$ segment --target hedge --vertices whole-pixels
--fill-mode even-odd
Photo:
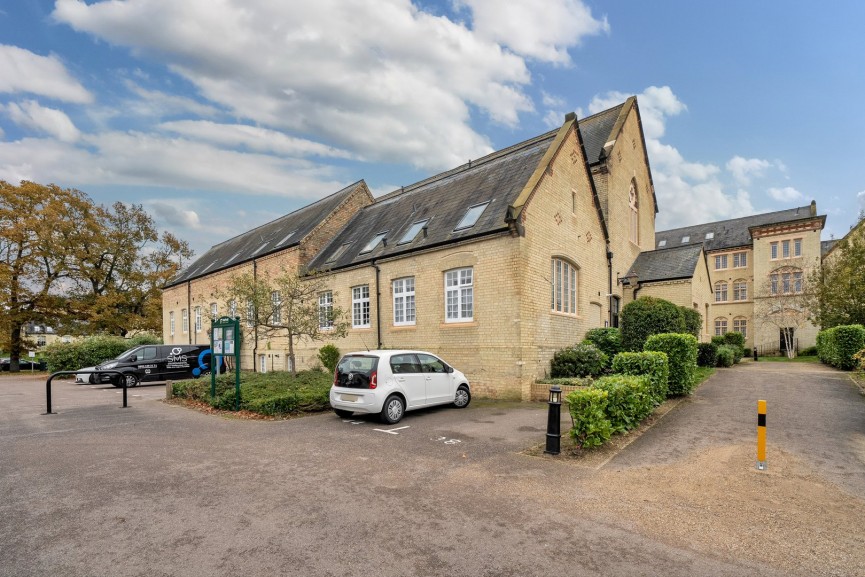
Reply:
[[[703,367],[715,367],[717,363],[719,345],[713,342],[706,343],[698,343],[698,352],[697,365]]]
[[[682,318],[682,332],[692,335],[699,338],[702,328],[702,316],[700,312],[692,308],[681,306],[679,308]]]
[[[642,351],[647,338],[654,334],[683,332],[683,320],[679,307],[671,302],[658,298],[645,296],[640,298],[625,305],[622,310],[621,317],[621,329],[622,350],[634,352]]]
[[[620,433],[628,431],[637,426],[644,418],[650,414],[655,405],[652,393],[654,389],[648,376],[624,375],[610,375],[598,379],[591,387],[605,391],[608,395],[605,411],[606,416],[614,433]]]
[[[698,343],[696,337],[686,334],[667,333],[653,335],[648,338],[645,345],[645,350],[665,352],[668,357],[669,368],[668,395],[672,396],[689,394],[695,385],[695,375],[697,364],[697,357]]]
[[[650,381],[653,404],[657,405],[663,402],[666,398],[668,390],[669,366],[666,353],[650,351],[644,352],[625,352],[617,354],[613,360],[612,369],[615,374],[646,376]]]
[[[74,371],[85,367],[94,366],[107,360],[115,358],[123,352],[134,347],[147,344],[162,344],[161,339],[148,334],[141,334],[129,339],[115,336],[95,336],[67,343],[57,342],[47,346],[42,354],[50,372],[65,371]]]
[[[817,345],[819,359],[824,363],[843,370],[850,370],[856,367],[857,363],[854,357],[861,349],[865,348],[865,327],[861,325],[842,325],[818,332]]]
[[[589,330],[586,334],[584,341],[593,344],[607,356],[607,369],[615,355],[622,351],[621,334],[618,328],[609,327],[607,328],[598,328]]]
[[[719,367],[731,367],[736,362],[735,359],[736,351],[734,346],[728,345],[723,345],[717,348],[717,356],[716,365]]]
[[[570,435],[580,448],[589,448],[599,446],[608,440],[612,434],[612,426],[606,414],[606,408],[608,401],[608,392],[594,387],[570,392],[566,397],[573,423]]]
[[[555,353],[551,362],[551,378],[598,376],[605,371],[608,363],[607,357],[596,345],[585,342],[559,350]]]

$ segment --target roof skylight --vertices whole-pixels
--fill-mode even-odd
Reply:
[[[341,245],[338,249],[334,251],[331,255],[325,262],[325,264],[329,264],[335,262],[339,257],[343,255],[350,245],[352,243],[346,243]]]
[[[684,245],[684,243],[688,243],[690,240],[690,236],[688,235],[684,235],[686,236],[683,236],[681,241]]]
[[[286,242],[294,235],[296,231],[291,231],[283,238],[279,241],[276,246],[280,246]]]
[[[705,236],[705,239],[708,240],[712,240],[714,237],[714,232],[707,232]]]
[[[660,240],[658,244],[658,247],[662,247],[666,246],[667,241],[664,239],[665,240]]]
[[[426,226],[430,219],[427,219],[413,223],[401,238],[397,244],[406,244],[412,242],[421,230]]]
[[[459,230],[469,228],[475,225],[487,206],[489,205],[490,201],[476,205],[469,208],[454,230]]]
[[[364,247],[359,254],[365,254],[370,252],[374,250],[378,245],[380,243],[384,241],[386,237],[388,231],[384,231],[376,234]]]

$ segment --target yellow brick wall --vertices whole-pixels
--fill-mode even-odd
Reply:
[[[745,347],[752,348],[754,342],[756,327],[754,320],[754,261],[755,255],[752,247],[740,247],[738,248],[712,251],[707,254],[711,280],[710,285],[712,295],[710,300],[709,329],[710,336],[716,336],[716,321],[723,319],[727,321],[727,332],[733,332],[735,319],[743,319],[747,322]],[[734,284],[738,281],[745,281],[747,288],[747,298],[743,301],[735,301]],[[725,282],[727,286],[727,300],[716,301],[715,287],[718,282]],[[746,266],[734,267],[734,258],[735,254],[745,254]],[[716,257],[726,257],[727,267],[716,268]]]

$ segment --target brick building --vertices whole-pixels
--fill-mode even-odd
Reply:
[[[164,288],[163,299],[165,343],[207,342],[210,318],[226,315],[246,317],[245,303],[219,302],[219,289],[240,273],[275,276],[281,272],[327,271],[326,288],[318,296],[322,312],[335,305],[350,313],[351,327],[346,337],[334,341],[342,352],[380,347],[425,349],[440,354],[470,377],[475,394],[503,398],[529,398],[533,381],[549,372],[549,361],[556,350],[579,341],[588,329],[618,324],[618,312],[625,301],[638,294],[655,294],[711,314],[713,277],[708,267],[716,248],[695,245],[681,251],[679,278],[638,278],[659,267],[639,255],[656,253],[655,215],[658,211],[636,98],[579,121],[571,113],[560,128],[374,199],[362,180],[319,201],[213,247]],[[260,335],[253,326],[246,326],[241,352],[242,367],[260,371],[287,370],[287,338]],[[302,342],[296,349],[298,369],[316,365],[319,343]],[[707,323],[706,338],[714,330]]]

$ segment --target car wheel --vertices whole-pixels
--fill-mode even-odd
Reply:
[[[457,390],[455,396],[453,405],[458,408],[464,408],[469,405],[471,399],[471,395],[469,389],[464,385],[460,385]]]
[[[385,402],[381,412],[381,419],[384,423],[391,424],[396,424],[402,419],[405,409],[404,401],[397,395],[390,395]]]
[[[351,417],[354,413],[351,411],[339,409],[334,409],[335,414],[340,418],[345,419]]]
[[[139,380],[138,376],[132,373],[127,373],[124,377],[126,381],[126,387],[128,388],[135,387],[139,384]]]

